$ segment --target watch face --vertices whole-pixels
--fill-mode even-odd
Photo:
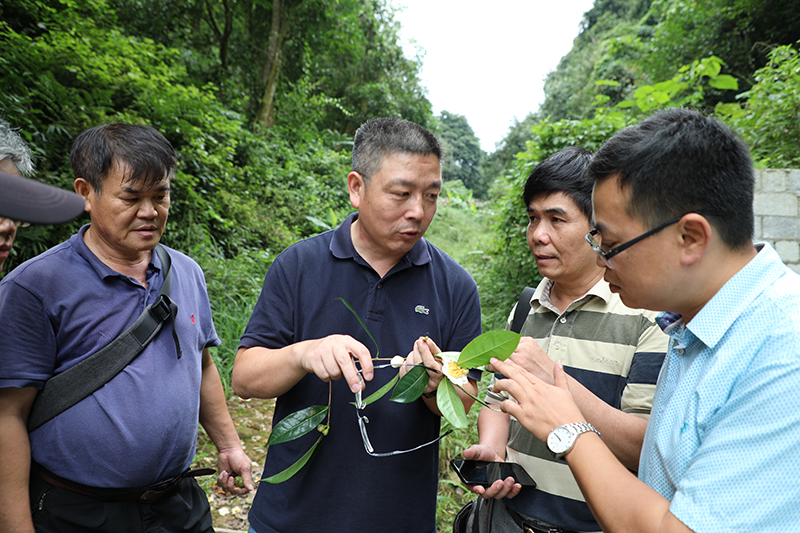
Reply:
[[[548,436],[547,441],[547,445],[550,451],[555,454],[562,454],[570,449],[575,439],[575,434],[567,428],[563,426],[560,426],[553,429]]]

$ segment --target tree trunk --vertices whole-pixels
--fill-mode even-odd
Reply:
[[[261,81],[264,86],[264,91],[259,103],[253,126],[254,130],[260,126],[267,129],[274,125],[274,98],[279,78],[283,45],[288,29],[288,15],[282,10],[282,0],[273,0],[271,25],[266,58],[261,70]]]

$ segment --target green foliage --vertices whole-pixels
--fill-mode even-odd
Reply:
[[[489,186],[486,180],[483,168],[486,155],[480,147],[479,142],[465,116],[443,111],[437,118],[439,138],[445,152],[445,163],[442,173],[445,182],[459,180],[479,198],[486,198]]]
[[[275,425],[270,434],[267,444],[272,445],[278,444],[290,441],[298,438],[317,428],[327,415],[329,410],[329,406],[324,406],[314,405],[288,415]]]
[[[758,166],[766,168],[800,168],[800,55],[795,47],[789,46],[776,47],[771,53],[769,63],[754,74],[756,83],[746,92],[737,96],[746,102],[742,108],[736,105],[718,106],[718,113],[741,133],[750,146],[752,155]]]

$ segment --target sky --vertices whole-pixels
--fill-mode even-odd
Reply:
[[[479,139],[483,150],[492,153],[497,143],[505,137],[515,118],[522,121],[529,112],[536,111],[544,98],[543,86],[546,75],[556,68],[561,58],[571,49],[573,40],[578,35],[581,18],[593,5],[593,0],[495,0],[491,2],[471,0],[391,0],[392,5],[402,10],[395,15],[402,25],[401,36],[406,56],[413,57],[416,46],[424,50],[421,84],[426,87],[435,115],[444,110],[465,116]]]

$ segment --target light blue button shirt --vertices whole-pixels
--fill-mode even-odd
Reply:
[[[800,276],[788,269],[769,245],[759,245],[759,254],[724,285],[687,326],[679,318],[664,329],[673,338],[660,376],[641,456],[639,478],[672,502],[669,510],[694,532],[769,531],[779,533],[800,530]],[[670,322],[669,313],[660,322]]]

